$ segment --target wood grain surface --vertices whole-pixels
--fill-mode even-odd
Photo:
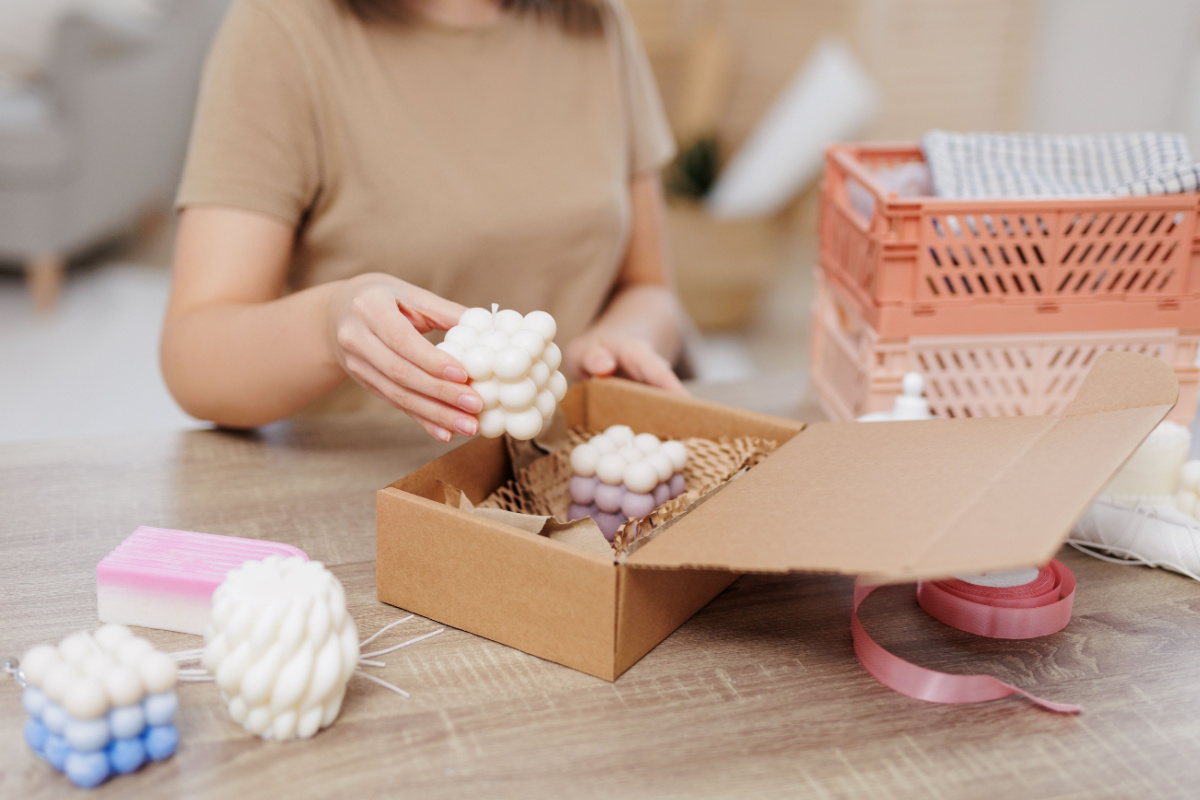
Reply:
[[[305,798],[502,797],[1107,798],[1197,797],[1200,791],[1200,586],[1180,576],[1150,569],[1109,565],[1066,550],[1061,556],[1079,578],[1076,613],[1066,631],[1034,641],[1005,642],[964,635],[930,619],[916,606],[910,586],[881,588],[863,607],[864,624],[881,644],[920,664],[957,673],[989,672],[1050,699],[1082,703],[1086,712],[1076,717],[1054,715],[1015,699],[972,706],[937,706],[902,697],[875,682],[855,661],[849,633],[851,579],[819,575],[744,576],[612,685],[455,629],[383,658],[390,666],[375,673],[413,693],[405,700],[360,679],[352,680],[340,720],[308,741],[279,744],[248,735],[229,718],[212,684],[181,685],[180,750],[174,758],[104,784],[91,797]],[[398,416],[337,418],[280,424],[251,435],[210,431],[0,446],[0,657],[96,625],[94,566],[137,525],[149,525],[288,541],[326,563],[345,585],[352,614],[364,636],[402,613],[374,599],[374,492],[444,450]],[[0,799],[83,796],[24,745],[19,689],[6,679],[0,687]],[[800,382],[757,390],[751,386],[697,391],[726,402],[813,418],[789,393]],[[386,635],[381,646],[434,630],[438,625],[418,617]],[[147,635],[165,650],[197,647],[199,638],[150,630]]]

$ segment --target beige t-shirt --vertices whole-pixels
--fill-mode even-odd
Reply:
[[[298,227],[290,284],[298,288],[373,271],[387,272],[468,306],[498,304],[525,312],[542,308],[557,317],[562,344],[578,334],[601,312],[626,251],[630,219],[629,182],[632,175],[661,167],[673,155],[673,143],[645,55],[623,8],[614,0],[602,0],[603,32],[589,36],[564,32],[552,18],[506,11],[495,24],[463,28],[426,21],[363,24],[333,0],[235,0],[208,60],[178,206],[218,205],[264,212]]]

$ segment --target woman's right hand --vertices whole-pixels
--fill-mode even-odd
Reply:
[[[333,357],[349,376],[372,393],[411,416],[439,441],[450,442],[454,431],[469,436],[478,432],[477,414],[482,408],[482,399],[467,384],[467,375],[460,362],[427,341],[422,334],[434,329],[447,330],[456,324],[465,307],[386,274],[365,274],[345,281],[330,299],[328,340]]]

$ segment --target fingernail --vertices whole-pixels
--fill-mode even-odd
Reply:
[[[457,420],[455,424],[456,429],[465,435],[475,435],[477,423],[475,419],[463,417]]]
[[[450,442],[452,438],[451,432],[440,427],[435,429],[435,434],[437,438],[443,442]]]
[[[482,401],[478,396],[470,394],[464,394],[459,397],[458,402],[459,406],[465,411],[472,413],[479,413],[482,409]]]
[[[448,380],[459,383],[464,383],[468,380],[468,375],[462,368],[454,366],[450,366],[445,368],[443,375],[446,380]]]
[[[614,360],[611,355],[606,350],[593,355],[588,361],[594,372],[606,372],[614,370],[616,365]]]

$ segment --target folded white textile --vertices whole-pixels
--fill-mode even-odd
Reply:
[[[1082,515],[1067,541],[1081,551],[1098,558],[1115,563],[1138,564],[1169,569],[1200,582],[1200,521],[1164,506],[1152,507],[1139,503],[1131,504],[1123,503],[1107,495],[1101,495]]]

